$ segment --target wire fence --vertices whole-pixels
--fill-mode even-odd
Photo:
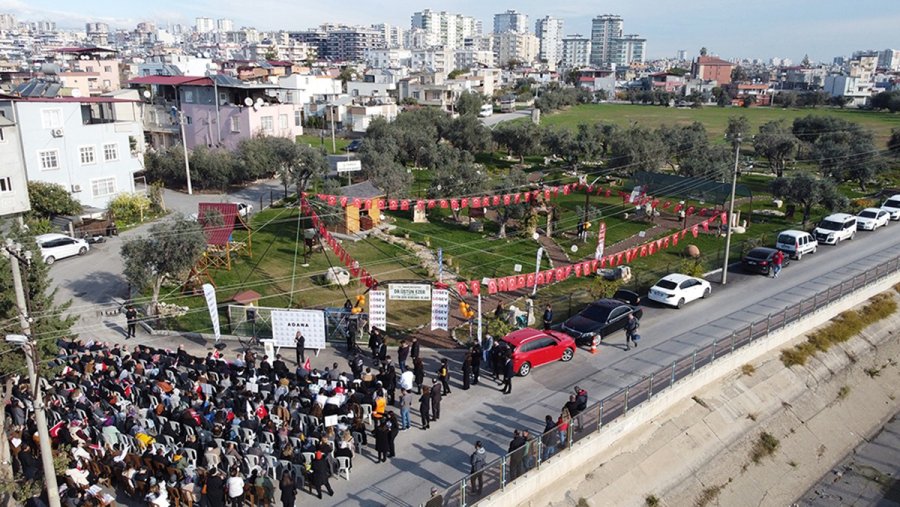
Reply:
[[[487,464],[483,470],[466,476],[446,489],[442,495],[443,507],[464,507],[474,505],[486,497],[503,489],[527,471],[553,465],[552,457],[565,453],[575,443],[597,432],[667,389],[706,366],[792,323],[802,317],[829,306],[848,294],[861,289],[900,270],[900,256],[880,264],[876,267],[817,293],[813,296],[732,332],[726,338],[714,340],[712,344],[702,347],[632,384],[628,385],[587,408],[562,426],[529,439],[525,445]]]

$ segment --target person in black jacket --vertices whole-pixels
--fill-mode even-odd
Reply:
[[[387,426],[386,421],[381,420],[374,430],[375,444],[377,455],[377,460],[380,462],[385,462],[390,453],[390,430]]]
[[[413,370],[414,374],[414,382],[417,388],[417,394],[422,393],[422,388],[424,381],[424,364],[421,358],[415,358]]]
[[[472,352],[467,352],[464,358],[462,366],[463,385],[462,389],[467,391],[470,387],[470,381],[472,373]]]
[[[296,355],[297,366],[299,367],[303,365],[305,361],[305,338],[302,333],[302,332],[298,330],[295,335]]]
[[[333,496],[334,493],[329,481],[330,475],[329,466],[322,452],[317,450],[311,465],[312,470],[311,475],[311,483],[313,487],[315,487],[319,499],[322,499],[322,487],[324,486],[329,496]]]
[[[223,474],[221,470],[216,469],[215,472],[208,476],[205,484],[206,492],[206,499],[209,507],[225,507],[226,503],[225,494],[225,483]]]
[[[471,367],[473,376],[472,385],[478,385],[478,383],[482,358],[482,351],[480,345],[476,343],[472,346],[471,353]]]
[[[512,358],[507,357],[505,361],[504,379],[503,386],[503,394],[511,394],[511,389],[512,379],[515,374]]]
[[[550,329],[553,321],[553,313],[551,305],[547,303],[545,310],[543,314],[543,321],[544,329],[546,330]]]
[[[439,420],[440,412],[440,407],[443,394],[442,390],[442,386],[438,383],[437,379],[432,379],[431,394],[431,400],[432,420],[436,421]]]
[[[421,387],[421,395],[419,399],[420,404],[419,409],[422,421],[422,429],[425,430],[429,429],[431,396],[430,388],[429,386]]]
[[[23,441],[18,457],[21,472],[26,480],[36,480],[41,476],[42,466],[40,461],[32,452],[30,444]]]
[[[281,500],[283,504],[283,507],[294,507],[296,495],[296,485],[293,478],[291,470],[285,470],[282,475],[279,485],[279,488],[281,492]]]

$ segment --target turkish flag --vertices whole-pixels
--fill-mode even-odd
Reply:
[[[699,232],[699,228],[697,224],[696,224],[692,226],[691,231],[692,234],[694,238],[698,237]]]
[[[700,224],[703,226],[704,232],[708,232],[709,230],[709,224],[710,220],[706,220]]]
[[[369,210],[372,206],[372,202],[370,199],[366,199],[364,202],[363,210]]]
[[[441,200],[440,201],[440,208],[443,209],[447,209],[449,205],[448,201],[443,199]]]
[[[436,203],[436,201],[432,199],[431,199],[427,201],[427,205],[428,209],[432,209],[435,207]]]
[[[506,206],[510,205],[511,201],[511,196],[508,194],[507,194],[503,196],[503,204]]]
[[[329,206],[333,206],[337,204],[337,197],[334,195],[329,195],[327,198],[327,203]]]
[[[317,198],[320,200],[325,201],[327,200],[327,195],[323,194],[317,194]]]
[[[706,208],[702,208],[699,213],[699,216],[703,217],[706,216],[707,210]]]
[[[451,199],[450,201],[450,205],[452,210],[458,210],[459,208],[459,203],[457,199]]]
[[[722,212],[721,215],[721,220],[723,225],[727,225],[728,223],[728,217],[726,212]]]
[[[575,276],[578,277],[580,277],[582,273],[582,264],[576,264],[574,267]]]
[[[480,285],[481,285],[480,281],[476,280],[473,280],[469,282],[469,288],[471,293],[475,296],[479,296],[481,290]]]
[[[498,279],[498,290],[501,292],[505,292],[509,289],[508,288],[507,278],[503,277]]]
[[[469,199],[466,197],[465,197],[460,200],[460,206],[461,208],[465,208],[469,207]]]
[[[607,261],[607,257],[602,257],[599,262],[599,266],[601,269],[606,267],[605,266]]]
[[[624,253],[623,252],[619,252],[616,256],[616,265],[620,265],[622,263],[622,259],[624,255]]]
[[[533,273],[529,273],[526,277],[526,286],[528,287],[532,287],[535,285],[536,279],[535,275]]]
[[[346,196],[342,196],[341,198],[340,196],[340,204],[342,207],[346,207],[348,202],[348,198]]]
[[[665,201],[663,205],[663,209],[666,209],[670,207],[671,203],[670,201]]]
[[[360,198],[354,198],[352,202],[352,205],[358,209],[361,207],[362,202]]]
[[[400,203],[400,209],[403,211],[408,211],[409,209],[410,201],[407,199],[402,199]]]
[[[630,195],[623,193],[622,195],[623,203],[629,203],[631,202],[631,198]]]
[[[597,271],[599,263],[601,262],[596,259],[592,259],[590,262],[590,269],[591,273],[593,273]]]
[[[565,280],[565,269],[560,267],[555,270],[555,278],[557,282]]]
[[[507,278],[507,287],[509,291],[513,291],[517,289],[517,285],[518,281],[516,276],[510,276],[508,277]]]
[[[539,286],[545,284],[544,273],[542,272],[538,272],[535,277],[535,284]]]
[[[565,267],[565,277],[566,279],[572,276],[573,266],[569,265]]]
[[[396,211],[398,208],[398,201],[395,199],[391,199],[389,202],[389,209],[392,211]]]
[[[496,294],[497,292],[497,284],[496,280],[492,279],[488,282],[488,290],[489,294]]]
[[[516,285],[517,289],[521,289],[525,287],[527,283],[527,279],[525,275],[518,275],[516,281]]]
[[[480,208],[481,206],[481,201],[480,197],[473,197],[471,201],[471,204],[473,208]]]
[[[680,234],[682,239],[687,235],[687,230],[685,229],[686,230],[682,230]]]
[[[545,189],[544,192],[544,199],[547,201],[549,201],[551,197],[551,190],[549,189]]]
[[[563,186],[563,195],[569,195],[570,191],[570,184],[569,186],[568,184]]]
[[[418,200],[416,203],[416,208],[420,210],[424,210],[426,207],[427,203],[423,200]]]
[[[467,284],[464,282],[457,282],[457,291],[460,296],[463,297],[467,295]]]
[[[499,206],[501,203],[501,197],[498,195],[494,195],[492,198],[492,205],[495,206]]]
[[[687,208],[686,212],[686,216],[690,216],[694,213],[695,209],[694,206],[691,206]]]
[[[668,236],[662,240],[663,242],[663,248],[668,248],[670,243],[670,237]]]
[[[606,189],[605,193],[605,197],[610,197],[611,195],[611,189]]]
[[[351,274],[353,277],[357,277],[360,271],[358,267],[353,267],[352,263],[351,262],[350,270]]]
[[[515,204],[519,204],[521,200],[521,194],[519,193],[517,193],[513,195],[513,201]]]
[[[647,245],[647,255],[653,255],[655,252],[656,246],[656,242],[652,242]]]

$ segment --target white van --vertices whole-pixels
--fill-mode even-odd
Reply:
[[[890,213],[890,219],[895,221],[900,220],[900,194],[892,196],[885,201],[880,208]]]
[[[479,114],[480,117],[489,117],[493,115],[493,105],[492,103],[482,104]]]
[[[787,230],[778,234],[775,247],[785,253],[797,260],[801,259],[803,255],[811,253],[816,253],[818,245],[818,241],[810,234],[803,231],[795,230]]]
[[[853,240],[857,227],[857,221],[854,215],[843,213],[835,213],[824,218],[813,232],[816,240],[821,244],[836,245],[842,241],[848,239]]]

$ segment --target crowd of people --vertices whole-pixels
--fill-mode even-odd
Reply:
[[[395,458],[398,433],[412,429],[411,415],[417,399],[422,431],[440,419],[442,398],[451,395],[451,366],[445,358],[431,376],[427,375],[417,338],[401,341],[395,361],[387,352],[384,335],[374,329],[368,342],[371,356],[354,346],[349,352],[346,372],[336,362],[320,371],[304,361],[304,337],[297,333],[297,366],[291,369],[281,355],[258,357],[254,351],[226,354],[221,344],[200,358],[183,349],[165,350],[139,345],[129,348],[97,342],[59,341],[58,374],[52,379],[46,396],[53,446],[69,460],[61,491],[68,507],[105,505],[111,500],[97,485],[119,488],[132,498],[143,499],[151,506],[188,505],[202,500],[211,506],[240,506],[245,502],[269,505],[280,499],[284,506],[293,506],[298,492],[334,495],[331,478],[349,474],[355,457],[373,442],[377,463]],[[27,481],[42,479],[37,436],[27,381],[15,387],[7,412],[14,467]],[[509,394],[513,375],[511,349],[506,342],[488,337],[468,348],[460,365],[462,390],[478,385],[483,367]],[[567,442],[567,427],[587,405],[586,392],[577,390],[557,420],[547,416],[546,435],[559,431],[558,441],[544,441],[544,459]],[[513,454],[511,477],[516,478],[530,466],[534,439],[525,431],[518,431],[509,449]],[[481,473],[486,463],[484,446],[479,441],[470,459],[474,494],[481,494]],[[40,496],[31,499],[32,507],[44,507]]]

